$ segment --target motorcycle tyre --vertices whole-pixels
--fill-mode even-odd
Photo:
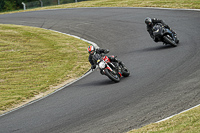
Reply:
[[[113,73],[112,75],[108,69],[105,69],[105,73],[112,81],[116,82],[116,83],[120,81],[120,77],[119,79],[118,74],[117,76],[118,78],[113,77]]]
[[[177,44],[166,36],[164,36],[163,39],[165,43],[169,44],[174,47],[177,47]]]

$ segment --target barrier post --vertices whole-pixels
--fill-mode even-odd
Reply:
[[[43,7],[43,3],[42,0],[39,0],[41,4],[41,7]]]
[[[24,2],[22,2],[22,3],[24,10],[26,10],[26,6]]]

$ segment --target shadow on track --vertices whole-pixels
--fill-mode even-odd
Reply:
[[[125,80],[127,78],[121,77],[120,82],[117,83],[116,83],[108,78],[106,76],[105,79],[100,78],[99,80],[96,80],[89,83],[85,83],[78,85],[75,86],[86,87],[91,86],[95,87],[100,86],[106,86],[120,84],[121,81],[122,83],[124,79]]]
[[[159,46],[151,47],[139,50],[137,51],[143,52],[150,51],[163,50],[174,48],[176,48],[169,45],[165,45],[167,46]]]
[[[164,50],[176,48],[178,47],[173,47],[169,45],[164,46],[160,45],[162,46],[147,47],[147,48],[132,50],[134,51],[124,52],[125,53],[121,52],[121,54],[125,55],[129,55],[139,53],[148,52],[152,52]]]

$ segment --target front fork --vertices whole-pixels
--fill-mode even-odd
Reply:
[[[109,65],[110,65],[114,68],[118,67],[116,68],[119,68],[114,70],[109,66],[108,66],[110,69],[109,70],[114,74],[120,76],[118,77],[122,77],[121,71],[118,70],[121,69],[120,66],[117,65],[116,67],[113,63],[109,62]]]

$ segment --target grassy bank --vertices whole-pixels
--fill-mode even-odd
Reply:
[[[58,6],[53,6],[50,8],[68,8],[85,7],[157,7],[170,8],[174,8],[195,9],[200,9],[200,1],[198,0],[150,0],[152,1],[148,0],[89,0],[85,2],[80,2],[71,4],[67,4]],[[47,8],[49,8],[48,6]]]
[[[90,0],[81,2],[67,4],[52,6],[50,6],[39,8],[25,10],[26,11],[44,10],[47,9],[54,9],[71,8],[89,7],[152,7],[169,8],[186,9],[200,9],[200,0],[150,0],[152,1],[148,0]],[[24,10],[21,10],[19,11],[12,11],[15,12],[24,12]],[[4,14],[5,13],[0,13],[0,14]],[[8,13],[7,11],[6,13]]]
[[[43,93],[47,91],[52,90],[52,91],[61,86],[56,86],[68,80],[74,79],[84,74],[89,68],[87,48],[89,44],[86,43],[78,39],[59,33],[43,29],[23,26],[7,25],[0,25],[0,79],[0,111],[3,112],[11,108],[16,106],[16,105],[29,99],[40,93]]]

